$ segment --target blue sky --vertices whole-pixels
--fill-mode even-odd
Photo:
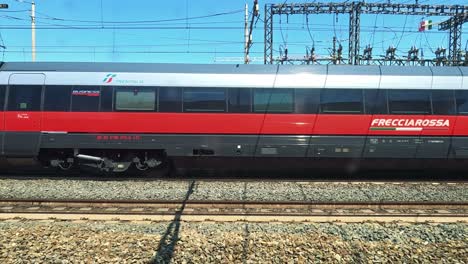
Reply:
[[[117,0],[36,0],[37,31],[36,29],[37,61],[144,62],[208,63],[222,63],[228,60],[234,60],[243,56],[244,24],[244,5],[248,2],[250,11],[253,0],[180,0],[176,1],[146,0],[123,1]],[[446,17],[399,16],[379,15],[363,15],[361,23],[361,47],[372,43],[375,56],[385,54],[384,50],[391,45],[397,46],[398,54],[404,55],[412,45],[423,49],[425,57],[433,57],[433,52],[438,46],[448,47],[448,32],[440,32],[435,29],[422,33],[417,32],[418,25],[421,20],[431,19],[435,22],[446,20]],[[291,56],[304,56],[307,47],[315,46],[317,55],[327,56],[329,54],[333,35],[337,36],[346,53],[348,42],[348,15],[313,15],[307,16],[297,15],[288,17],[275,16],[274,48],[276,53],[287,46]],[[30,0],[4,0],[0,2],[9,4],[9,9],[0,10],[0,31],[5,49],[2,56],[4,61],[31,61]],[[252,52],[251,57],[263,58],[263,8],[266,3],[279,3],[284,1],[260,0],[260,17],[254,29]],[[462,0],[419,0],[425,4],[468,4]],[[463,31],[462,48],[468,46],[467,29]],[[152,21],[181,18],[177,21],[132,23],[136,21]],[[194,19],[185,19],[221,13],[230,14]],[[401,0],[391,2],[412,3],[415,1]],[[311,1],[297,0],[288,2],[313,2]],[[383,2],[383,0],[368,0],[368,2]]]

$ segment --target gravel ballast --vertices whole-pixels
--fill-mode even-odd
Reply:
[[[307,223],[286,224],[274,223],[224,223],[148,222],[144,223],[74,222],[56,222],[51,220],[47,222],[29,221],[0,221],[0,260],[5,263],[147,263],[152,261],[156,263],[233,263],[429,263],[466,263],[468,252],[468,225],[464,224],[383,224],[375,223],[347,224],[331,223],[327,224]]]
[[[436,202],[468,202],[468,183],[432,183],[424,182],[399,184],[391,183],[342,183],[320,182],[266,181],[195,181],[193,192],[190,196],[190,200],[219,200],[242,201],[306,201],[329,202],[386,202],[421,202],[425,201]],[[0,199],[56,199],[61,200],[70,199],[93,200],[97,199],[104,200],[182,200],[186,195],[191,182],[182,180],[176,181],[152,180],[148,181],[130,180],[106,180],[34,179],[23,180],[13,179],[1,179],[0,184]]]

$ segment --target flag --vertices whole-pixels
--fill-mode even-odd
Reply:
[[[432,20],[423,20],[425,21],[421,21],[419,26],[419,30],[420,32],[423,31],[432,29]]]

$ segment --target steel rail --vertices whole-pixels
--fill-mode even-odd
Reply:
[[[271,200],[267,201],[243,200],[174,200],[163,200],[159,199],[151,200],[139,200],[135,199],[119,200],[102,200],[74,199],[70,200],[58,199],[0,199],[0,205],[7,203],[19,203],[35,205],[52,204],[63,204],[78,205],[82,204],[99,205],[142,205],[146,206],[151,205],[178,204],[184,203],[187,204],[212,205],[241,205],[293,205],[302,206],[306,205],[313,206],[355,206],[359,207],[368,206],[445,206],[463,206],[468,208],[468,202],[418,202],[412,201],[408,202],[388,201],[373,201],[369,202],[353,201],[342,202],[310,201],[295,200],[289,201],[277,201]]]
[[[442,223],[453,222],[466,222],[468,218],[468,203],[464,202],[455,203],[451,202],[411,202],[407,203],[395,202],[342,202],[336,203],[292,201],[236,201],[154,200],[118,200],[27,200],[3,199],[0,202],[0,219],[15,219],[20,218],[49,220],[53,219],[72,220],[87,220],[166,221],[244,221],[321,222],[331,222],[335,221],[350,222],[376,221],[389,222],[399,221],[410,222],[425,222],[429,221]]]

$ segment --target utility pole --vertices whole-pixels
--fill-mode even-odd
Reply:
[[[250,47],[252,46],[253,42],[252,36],[253,28],[255,22],[255,18],[259,16],[259,9],[258,0],[254,0],[251,19],[250,23],[250,27],[248,21],[249,17],[248,6],[246,3],[245,8],[245,50],[244,63],[248,65],[251,60],[249,55],[250,51]]]
[[[247,64],[248,64],[249,60],[248,56],[249,46],[249,31],[248,26],[249,14],[248,9],[248,5],[246,2],[245,7],[245,20],[244,35],[245,39],[244,54],[244,63]]]
[[[31,5],[32,3],[31,10],[31,23],[32,41],[32,61],[35,62],[36,60],[36,41],[35,22],[35,4],[34,0],[32,0]]]

